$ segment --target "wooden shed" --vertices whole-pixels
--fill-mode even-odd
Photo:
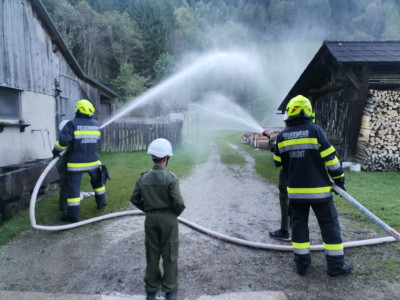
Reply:
[[[20,210],[29,207],[30,193],[43,170],[52,156],[52,150],[58,134],[58,125],[62,120],[74,118],[76,102],[83,98],[92,101],[96,109],[95,117],[102,121],[114,113],[116,93],[87,75],[82,69],[66,45],[40,0],[2,0],[0,4],[0,223],[11,218]],[[41,190],[46,190],[48,185],[58,179],[58,172],[54,169],[47,177]]]
[[[87,99],[93,102],[97,112],[95,117],[102,121],[114,113],[114,104],[117,94],[85,73],[69,50],[40,0],[5,0],[0,2],[0,135],[0,167],[7,165],[23,163],[29,161],[51,157],[51,149],[56,139],[60,120],[74,118],[75,103],[81,99]]]
[[[336,149],[340,160],[360,162],[365,170],[400,170],[400,41],[325,41],[307,67],[282,102],[278,109],[283,112],[290,99],[297,95],[302,94],[311,100],[316,116],[316,123],[321,126]]]

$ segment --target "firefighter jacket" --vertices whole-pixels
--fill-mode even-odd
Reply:
[[[100,163],[97,151],[101,133],[99,123],[95,120],[89,117],[83,115],[77,114],[75,118],[68,122],[64,127],[59,136],[59,139],[56,143],[53,151],[53,155],[58,153],[68,148],[67,154],[67,167],[68,171],[77,172],[85,172],[95,170],[99,167]]]
[[[322,129],[308,120],[300,119],[302,120],[288,120],[288,125],[277,137],[277,144],[274,155],[275,166],[283,169],[287,176],[287,186],[288,196],[291,202],[304,203],[316,203],[329,201],[332,196],[332,184],[328,175],[334,180],[344,180],[344,174],[334,148],[330,143]]]
[[[149,212],[166,211],[170,210],[178,215],[180,215],[185,208],[184,202],[180,192],[179,183],[176,175],[171,172],[166,170],[164,166],[154,165],[152,169],[145,173],[141,174],[137,181],[131,197],[131,202],[139,209],[147,213]]]

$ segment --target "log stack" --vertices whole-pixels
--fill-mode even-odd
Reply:
[[[357,161],[363,165],[363,169],[370,171],[394,171],[400,169],[400,91],[390,90],[371,90],[364,109],[363,114],[361,127],[357,145],[356,157]]]

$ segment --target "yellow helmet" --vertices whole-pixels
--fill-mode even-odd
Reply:
[[[93,105],[90,101],[83,99],[77,102],[75,112],[79,112],[82,114],[90,116],[93,116],[95,109]]]
[[[312,115],[313,115],[311,102],[305,97],[301,95],[298,95],[290,100],[286,108],[286,112],[289,119],[291,118],[302,117],[308,118],[312,119]]]

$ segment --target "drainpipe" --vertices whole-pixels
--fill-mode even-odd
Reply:
[[[60,88],[60,84],[58,80],[55,78],[54,77],[55,92],[56,110],[55,123],[56,127],[55,130],[56,136],[56,140],[58,140],[59,136],[59,132],[58,128],[61,121],[62,116],[61,113],[61,97],[60,95],[62,91],[58,88]]]

